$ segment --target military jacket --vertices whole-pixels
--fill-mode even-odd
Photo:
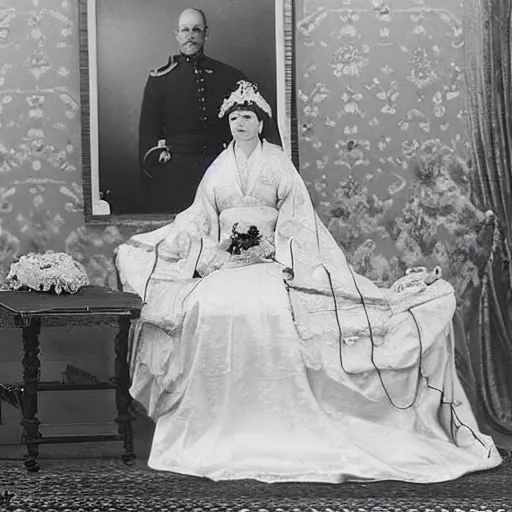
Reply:
[[[232,67],[201,54],[190,57],[182,55],[171,57],[166,65],[150,73],[144,90],[139,127],[139,156],[141,165],[148,150],[156,146],[159,140],[164,139],[172,152],[182,152],[218,154],[231,139],[228,120],[224,118],[219,119],[218,114],[222,101],[236,89],[238,80],[246,79],[242,72]]]

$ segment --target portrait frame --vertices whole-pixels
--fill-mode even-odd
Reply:
[[[79,0],[79,30],[80,38],[79,49],[81,116],[82,166],[82,180],[84,200],[84,216],[85,224],[115,225],[149,225],[158,226],[172,221],[176,214],[129,213],[121,214],[110,213],[109,203],[102,199],[100,189],[100,176],[102,172],[99,155],[99,142],[100,124],[98,112],[98,56],[101,51],[97,35],[97,5],[108,0]],[[295,0],[273,0],[275,17],[275,62],[276,120],[283,147],[298,169],[298,136],[296,106],[295,45]]]

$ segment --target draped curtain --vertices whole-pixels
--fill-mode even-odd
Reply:
[[[495,437],[499,445],[512,448],[512,282],[510,268],[512,233],[512,127],[511,22],[512,2],[508,0],[464,0],[465,20],[466,76],[470,135],[474,159],[473,171],[474,199],[481,209],[491,209],[496,215],[495,230],[491,254],[487,264],[480,297],[479,312],[467,330],[467,341],[476,382],[474,387],[477,391],[476,404],[480,419]]]

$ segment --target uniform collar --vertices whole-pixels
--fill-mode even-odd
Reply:
[[[204,56],[204,54],[202,50],[201,50],[190,56],[186,55],[185,55],[181,53],[179,56],[180,61],[191,64],[195,64],[202,60]]]

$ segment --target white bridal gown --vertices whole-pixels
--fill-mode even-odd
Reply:
[[[490,437],[481,434],[455,371],[451,320],[456,306],[452,286],[440,279],[429,285],[404,278],[409,287],[381,290],[363,276],[354,275],[339,247],[317,217],[302,179],[281,149],[265,142],[247,159],[231,145],[212,164],[201,183],[194,204],[168,225],[153,232],[135,236],[119,248],[117,261],[124,288],[138,293],[146,299],[141,318],[132,328],[132,393],[157,423],[148,464],[155,469],[209,477],[214,480],[252,478],[267,482],[291,481],[340,482],[351,480],[399,480],[411,482],[439,482],[500,465],[501,459]],[[227,239],[235,222],[254,225],[275,245],[275,261],[251,264],[232,260],[219,244]],[[293,267],[293,280],[284,281],[283,267]]]

